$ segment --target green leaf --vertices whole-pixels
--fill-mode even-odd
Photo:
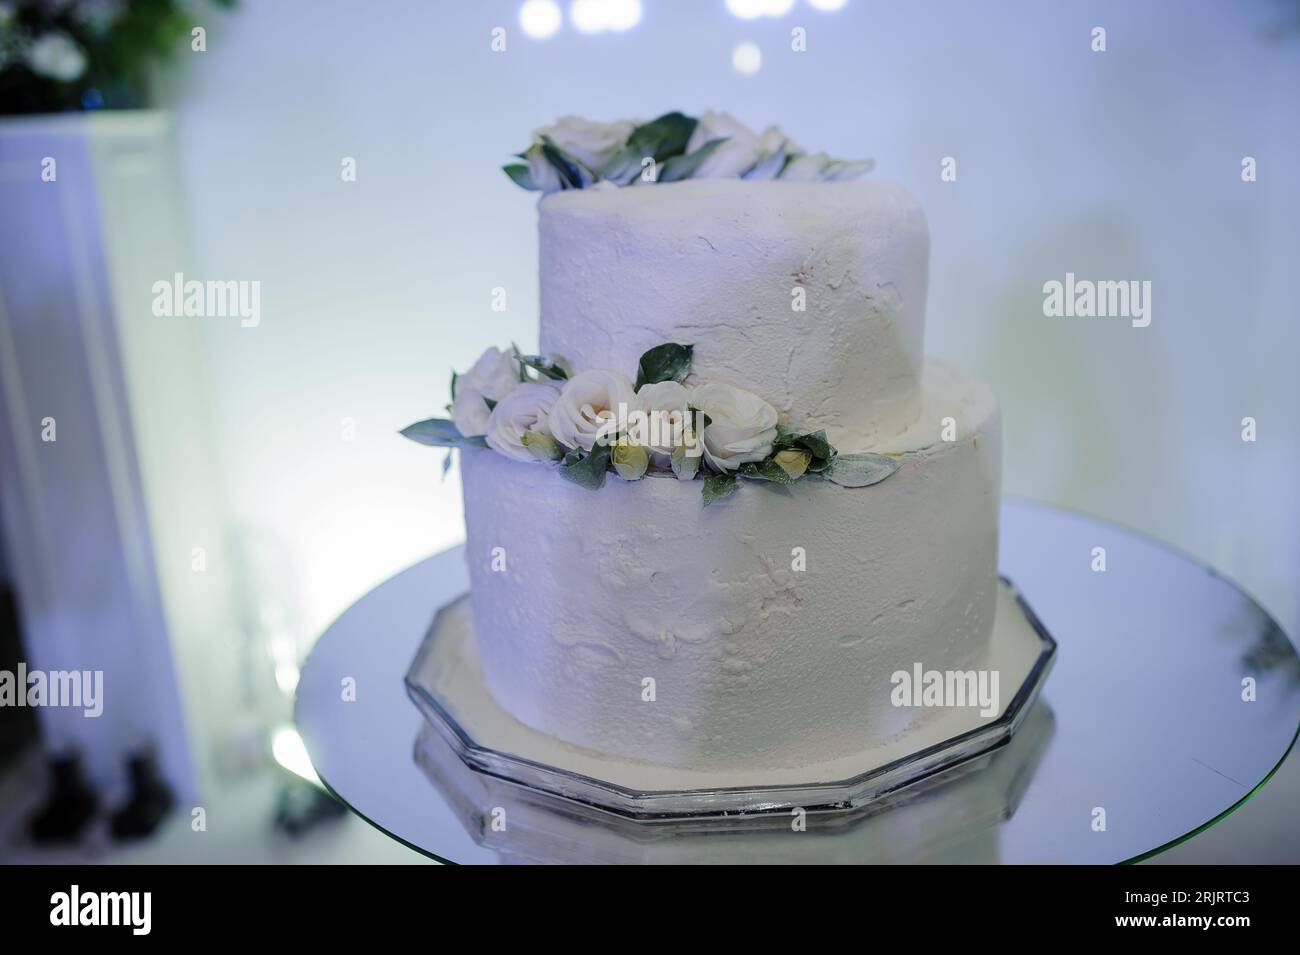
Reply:
[[[838,452],[829,442],[824,431],[805,433],[798,433],[780,427],[774,445],[774,450],[800,449],[808,451],[812,456],[807,469],[809,473],[821,473],[831,466],[835,460]]]
[[[836,455],[836,451],[830,444],[824,431],[818,431],[812,433],[801,435],[797,438],[797,446],[808,450],[813,456],[814,460],[822,459],[827,461]]]
[[[671,380],[680,382],[689,371],[693,353],[693,345],[685,345],[674,343],[666,343],[650,349],[641,356],[634,390],[639,390],[643,385]]]
[[[750,462],[742,465],[738,470],[740,476],[751,479],[769,481],[777,484],[786,485],[795,483],[799,478],[790,475],[771,458],[758,462]]]
[[[644,173],[646,158],[660,164],[676,158],[684,152],[697,121],[680,113],[669,113],[634,129],[627,142],[600,170],[601,177],[622,185],[628,185]]]
[[[846,487],[860,487],[869,486],[885,480],[897,471],[901,465],[897,459],[884,455],[872,453],[840,454],[824,475],[833,482]]]
[[[630,147],[625,146],[617,153],[599,170],[600,178],[611,181],[620,185],[628,185],[638,178],[647,166],[642,163],[646,157]]]
[[[451,373],[450,392],[452,401],[455,402],[456,386],[458,377],[457,373],[453,369]]]
[[[464,437],[449,419],[431,418],[413,424],[401,430],[401,434],[409,439],[425,445],[437,447],[486,447],[486,441],[483,436]]]
[[[738,481],[735,474],[709,474],[704,478],[702,493],[704,507],[727,498],[735,492],[738,486]]]
[[[525,189],[535,191],[540,188],[533,182],[528,165],[524,164],[509,164],[502,167],[503,170],[512,181],[517,185]]]
[[[566,188],[584,188],[592,183],[593,179],[591,175],[580,162],[556,145],[547,137],[543,137],[541,146],[544,157],[556,168]]]
[[[517,365],[517,374],[520,383],[527,383],[531,380],[526,366],[521,360],[521,355],[519,347],[513,341],[511,344],[511,351]]]
[[[626,149],[639,157],[652,156],[658,163],[683,153],[697,124],[697,120],[674,110],[636,128],[629,138]]]
[[[658,182],[672,182],[688,178],[692,176],[701,163],[715,150],[726,141],[726,137],[711,140],[692,153],[672,157],[664,164],[658,178]]]
[[[585,455],[577,449],[566,455],[560,468],[560,473],[564,478],[589,490],[598,490],[603,486],[607,469],[610,462],[610,447],[598,445]]]
[[[532,355],[522,355],[516,348],[514,357],[521,365],[535,370],[547,378],[558,381],[564,381],[568,379],[568,375],[565,369],[546,356]]]

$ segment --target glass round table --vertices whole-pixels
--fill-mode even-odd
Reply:
[[[408,698],[402,681],[438,610],[465,592],[469,584],[460,547],[438,554],[392,577],[359,600],[322,635],[302,668],[294,717],[320,779],[344,804],[393,838],[439,860],[460,863],[573,862],[846,862],[1117,863],[1145,859],[1195,836],[1241,806],[1282,764],[1300,731],[1300,656],[1270,615],[1231,582],[1156,541],[1096,519],[1028,502],[1007,500],[1002,511],[1000,569],[1024,595],[1059,646],[1041,694],[1006,745],[853,812],[808,818],[801,829],[785,815],[693,826],[649,825],[601,813],[469,767]],[[1096,547],[1105,547],[1105,570],[1094,570]]]

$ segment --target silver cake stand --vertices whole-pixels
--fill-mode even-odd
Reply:
[[[1286,757],[1300,729],[1300,657],[1273,620],[1234,585],[1180,554],[1125,529],[1040,505],[1007,501],[1002,512],[1001,568],[1033,611],[1025,614],[1036,640],[1017,693],[999,717],[952,734],[830,786],[784,787],[767,802],[752,798],[736,813],[734,795],[709,791],[637,792],[475,739],[481,727],[444,709],[467,680],[447,680],[458,646],[430,620],[466,590],[466,576],[459,547],[422,562],[373,589],[323,634],[302,670],[296,709],[298,726],[319,776],[337,797],[381,830],[424,854],[451,862],[1119,862],[1145,858],[1195,835],[1245,802]],[[1107,550],[1107,571],[1091,570],[1092,548]],[[355,701],[340,692],[348,677],[356,681]]]

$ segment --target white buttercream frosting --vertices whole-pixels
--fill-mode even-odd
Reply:
[[[792,427],[824,428],[840,450],[861,450],[879,439],[900,434],[918,418],[929,240],[922,210],[900,185],[886,182],[756,182],[714,178],[601,191],[573,190],[550,195],[540,203],[541,339],[543,351],[563,353],[577,368],[634,368],[643,351],[667,341],[695,344],[694,369],[698,380],[729,382],[755,393],[789,416]]]
[[[811,478],[787,488],[746,482],[728,501],[702,510],[698,484],[653,477],[632,484],[610,479],[598,493],[579,488],[550,472],[483,451],[466,450],[462,464],[473,609],[484,675],[494,698],[521,722],[574,744],[635,760],[674,766],[791,767],[837,759],[896,736],[933,711],[893,707],[889,675],[916,663],[947,668],[969,667],[987,651],[994,610],[1000,461],[997,405],[989,389],[953,367],[930,362],[926,371],[925,406],[910,429],[879,450],[906,450],[899,473],[871,488],[849,489]],[[956,441],[942,440],[943,418],[955,419]],[[646,678],[654,680],[655,702],[643,699]]]

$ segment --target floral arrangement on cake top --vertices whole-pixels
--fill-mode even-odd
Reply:
[[[840,454],[829,442],[824,431],[801,432],[790,429],[775,408],[759,396],[731,384],[695,381],[691,371],[693,345],[666,342],[647,351],[640,358],[635,381],[619,370],[585,370],[575,374],[563,358],[488,348],[468,373],[452,375],[450,419],[434,418],[414,423],[400,432],[410,439],[430,446],[487,448],[519,462],[553,466],[563,478],[593,491],[602,487],[608,473],[628,482],[656,474],[688,481],[701,477],[704,506],[730,496],[744,479],[788,485],[804,479],[823,479],[845,487],[866,487],[890,477],[900,467],[896,456],[872,453]]]
[[[571,116],[562,117],[553,125],[534,131],[532,144],[516,157],[524,161],[503,166],[505,173],[520,187],[549,193],[561,190],[675,181],[691,178],[733,178],[750,180],[837,181],[859,179],[873,168],[874,160],[836,161],[824,153],[809,154],[773,125],[759,135],[727,113],[707,111],[697,119],[675,111],[644,123],[634,121],[594,122]]]

